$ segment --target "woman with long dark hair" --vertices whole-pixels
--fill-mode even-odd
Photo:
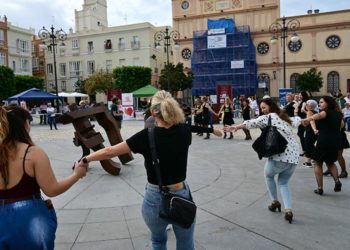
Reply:
[[[291,223],[293,218],[292,207],[292,200],[289,186],[289,182],[299,161],[299,147],[295,139],[292,129],[292,121],[284,110],[280,109],[278,105],[270,98],[261,99],[260,107],[263,114],[256,119],[246,120],[242,124],[229,126],[225,127],[225,131],[235,131],[239,129],[249,128],[264,128],[268,125],[269,115],[271,118],[271,125],[277,127],[278,131],[288,142],[286,150],[283,153],[274,155],[268,158],[266,162],[264,171],[266,184],[272,203],[268,208],[270,211],[275,212],[276,210],[281,211],[281,203],[278,201],[276,184],[274,177],[278,175],[278,183],[283,201],[285,210],[285,219]],[[300,124],[300,118],[298,117],[293,119],[296,124],[293,124],[294,126]]]
[[[41,191],[47,196],[52,197],[61,194],[67,190],[75,183],[86,174],[86,167],[81,167],[76,163],[74,171],[70,176],[60,181],[57,181],[52,169],[48,156],[43,150],[34,144],[29,134],[30,128],[29,120],[31,115],[24,109],[13,105],[6,107],[0,107],[0,220],[0,249],[54,249],[55,234],[57,226],[57,221],[55,211],[51,204],[45,203],[41,196]]]
[[[306,109],[306,103],[309,98],[308,94],[304,91],[301,91],[300,94],[300,102],[297,107],[297,117],[298,115],[301,119],[305,119],[306,117],[307,110]],[[299,137],[303,152],[300,155],[300,156],[304,156],[306,151],[305,144],[305,128],[303,125],[299,125],[297,134]]]
[[[311,121],[316,121],[317,127],[317,132],[318,136],[315,150],[312,157],[316,162],[314,171],[318,187],[314,192],[319,195],[323,195],[323,176],[322,169],[323,163],[325,163],[335,182],[334,191],[339,193],[341,190],[342,184],[339,180],[338,175],[338,171],[335,164],[337,160],[341,142],[341,128],[344,124],[342,118],[342,114],[338,104],[332,96],[324,96],[320,99],[319,104],[320,112],[307,118],[303,122],[306,126]]]

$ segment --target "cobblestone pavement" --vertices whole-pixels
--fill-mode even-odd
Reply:
[[[349,249],[350,219],[349,179],[343,179],[343,192],[333,193],[333,181],[328,177],[324,178],[325,195],[321,197],[312,193],[316,185],[312,168],[301,168],[302,158],[290,184],[293,193],[295,221],[290,226],[283,218],[283,213],[271,213],[266,209],[269,202],[263,176],[264,161],[259,161],[251,146],[252,141],[245,141],[243,132],[239,130],[231,141],[212,136],[210,140],[194,135],[189,154],[188,179],[195,200],[198,205],[195,238],[196,249],[310,249]],[[140,155],[134,155],[134,160],[123,166],[119,177],[111,176],[104,172],[99,163],[92,163],[88,175],[65,193],[52,199],[56,208],[59,224],[56,236],[56,249],[150,249],[149,232],[142,219],[140,211],[146,180],[143,159]],[[74,132],[72,125],[58,124],[58,130],[49,130],[49,126],[37,125],[35,120],[31,132],[34,142],[43,148],[48,154],[57,177],[61,178],[70,174],[72,163],[81,156],[81,149],[73,145],[72,140]],[[122,135],[124,140],[143,128],[143,121],[123,121]],[[168,249],[175,249],[175,239],[171,229],[168,233]],[[95,123],[96,129],[106,138],[105,132]],[[260,130],[252,130],[253,139],[258,136]],[[344,153],[346,161],[350,160],[349,149]]]

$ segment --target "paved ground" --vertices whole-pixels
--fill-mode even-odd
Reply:
[[[284,220],[283,213],[272,213],[267,210],[269,203],[263,176],[263,161],[259,161],[251,146],[252,142],[243,140],[243,133],[239,130],[232,141],[212,136],[209,141],[193,134],[193,140],[189,155],[188,178],[198,210],[195,235],[196,249],[220,250],[227,249],[349,249],[350,221],[350,179],[343,180],[343,190],[339,193],[333,192],[333,183],[330,177],[326,177],[324,187],[325,195],[321,197],[312,192],[316,186],[313,169],[301,168],[302,159],[291,181],[291,187],[293,192],[295,221],[290,225]],[[140,210],[146,179],[142,156],[134,155],[135,159],[122,168],[120,176],[116,177],[106,174],[97,163],[93,163],[89,174],[66,193],[53,199],[57,212],[59,224],[56,236],[56,249],[150,249],[149,232],[142,219]],[[70,174],[72,164],[81,154],[81,150],[73,145],[72,140],[74,130],[72,126],[58,124],[58,130],[49,131],[49,126],[33,125],[31,134],[35,142],[46,150],[51,160],[56,175],[60,178]],[[122,135],[124,140],[143,127],[143,121],[127,121],[123,123]],[[175,249],[175,241],[173,232],[169,231],[168,249]],[[350,161],[349,149],[345,154],[346,162]],[[105,136],[104,132],[96,123],[96,128]],[[256,139],[258,129],[251,133]]]

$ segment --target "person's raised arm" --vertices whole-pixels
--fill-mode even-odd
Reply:
[[[69,176],[61,180],[57,180],[51,166],[50,161],[47,155],[43,150],[38,147],[32,147],[31,158],[33,159],[34,167],[35,177],[39,186],[46,196],[53,197],[61,194],[66,191],[81,178],[86,175],[87,168],[83,166],[78,166],[78,163],[75,164],[74,172]]]

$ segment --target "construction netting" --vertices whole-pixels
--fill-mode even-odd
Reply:
[[[207,27],[215,27],[204,31],[195,31],[193,37],[193,53],[191,61],[193,75],[194,75],[192,95],[196,96],[209,95],[216,95],[216,85],[231,85],[233,90],[233,95],[248,95],[256,93],[257,85],[257,76],[256,51],[250,35],[249,26],[228,27],[227,23],[220,19],[216,23],[211,20]],[[230,23],[234,26],[234,21]]]

